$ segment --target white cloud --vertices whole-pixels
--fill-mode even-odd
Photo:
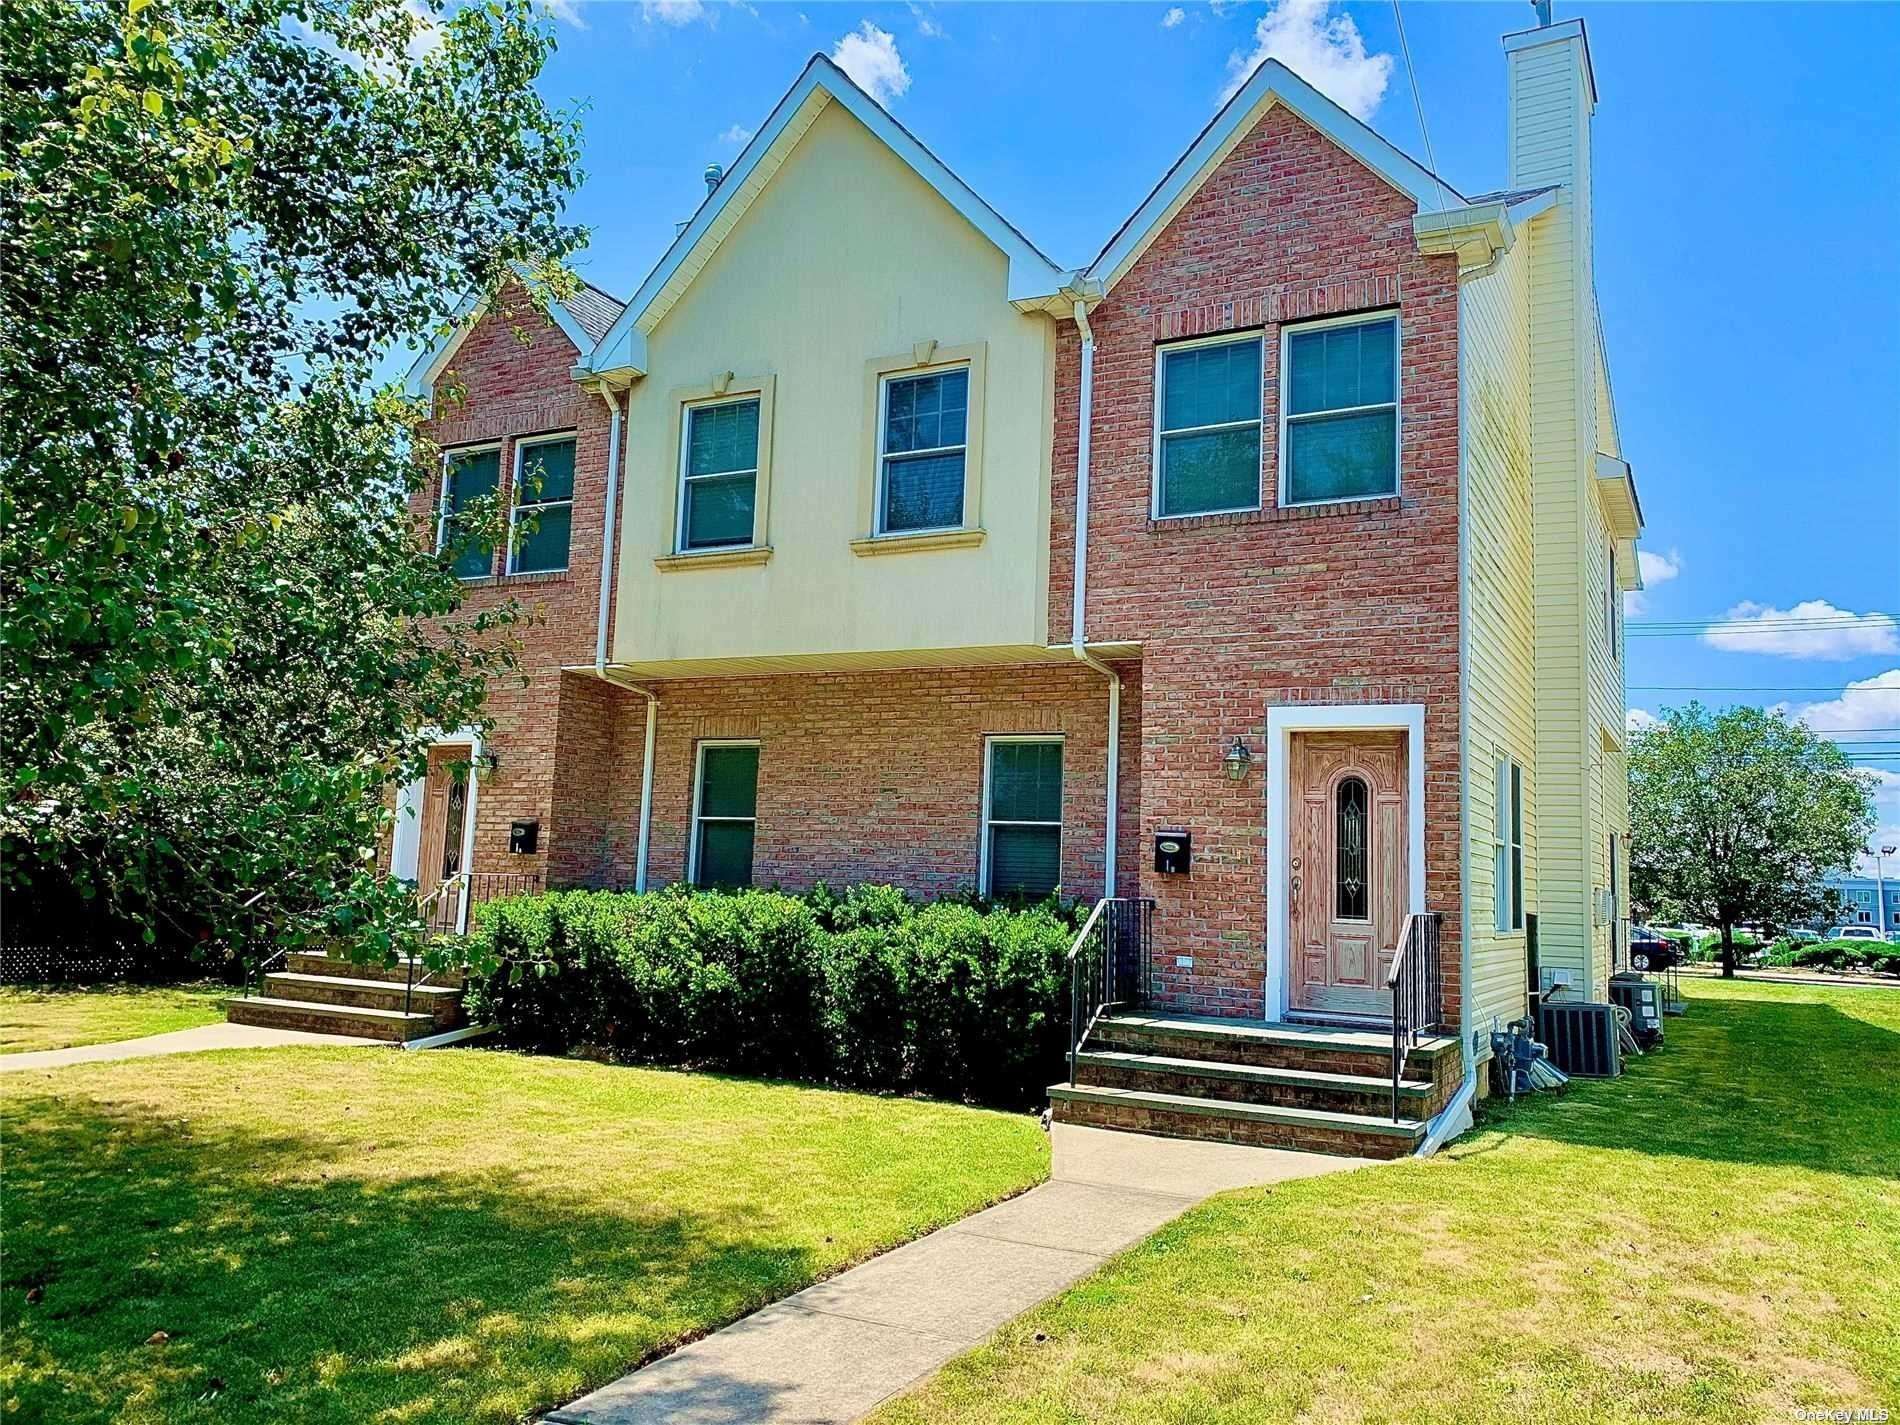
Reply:
[[[720,142],[730,146],[741,148],[753,137],[754,131],[739,124],[734,123],[718,137]]]
[[[1172,29],[1183,23],[1186,17],[1184,9],[1178,5],[1167,9],[1160,23],[1163,28]]]
[[[1667,555],[1647,550],[1638,550],[1639,569],[1646,591],[1630,591],[1624,595],[1625,612],[1632,616],[1639,616],[1647,611],[1646,590],[1674,579],[1681,573],[1684,564],[1678,550],[1672,548]]]
[[[907,7],[916,22],[919,34],[925,38],[940,38],[944,33],[943,28],[918,4],[912,3]]]
[[[580,0],[541,0],[542,6],[556,19],[580,29],[589,28],[580,12]]]
[[[1636,707],[1629,707],[1626,712],[1626,730],[1632,733],[1644,731],[1659,724],[1662,720],[1646,710]]]
[[[702,0],[640,0],[643,19],[649,23],[659,23],[675,27],[685,27],[709,15]]]
[[[1900,653],[1900,642],[1891,616],[1878,613],[1854,614],[1817,599],[1802,601],[1786,611],[1746,600],[1730,609],[1722,621],[1701,635],[1708,645],[1731,652],[1778,655],[1801,659],[1842,660],[1865,656]]]
[[[1643,581],[1646,586],[1667,582],[1676,578],[1682,572],[1683,562],[1679,551],[1672,548],[1667,555],[1644,549],[1638,551],[1639,570]]]
[[[400,66],[385,57],[379,57],[372,63],[366,62],[363,55],[340,45],[332,34],[314,27],[301,19],[289,18],[284,22],[289,33],[314,47],[334,54],[353,68],[369,70],[386,77],[395,76]],[[403,8],[410,32],[404,50],[411,61],[421,60],[439,51],[445,41],[438,17],[420,0],[406,0]]]
[[[1369,119],[1383,98],[1393,65],[1391,54],[1367,54],[1364,41],[1353,19],[1345,12],[1333,13],[1330,0],[1275,0],[1254,27],[1254,50],[1244,55],[1236,50],[1228,60],[1230,79],[1222,95],[1222,103],[1232,98],[1265,59],[1277,59],[1359,119]]]
[[[1870,678],[1848,682],[1840,698],[1789,708],[1790,716],[1818,731],[1849,731],[1868,735],[1867,741],[1900,741],[1900,733],[1880,734],[1875,730],[1900,728],[1900,668],[1894,668]]]
[[[831,57],[848,76],[876,100],[884,104],[905,93],[910,87],[911,77],[898,50],[894,36],[865,19],[857,30],[842,37],[834,46]]]
[[[1877,826],[1869,847],[1900,846],[1900,771],[1884,768],[1871,769],[1874,779],[1873,790]],[[1900,877],[1900,861],[1893,857],[1885,857],[1884,874],[1890,882]],[[1862,875],[1874,875],[1876,868],[1872,855],[1862,855],[1856,870]]]

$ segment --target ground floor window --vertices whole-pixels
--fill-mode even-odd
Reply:
[[[701,742],[698,752],[689,879],[701,888],[735,888],[748,886],[752,883],[759,747],[756,742]]]
[[[1060,738],[995,737],[988,740],[985,785],[983,859],[983,890],[989,895],[1039,897],[1054,891],[1060,880],[1060,866],[1063,744]]]
[[[1495,926],[1499,932],[1510,932],[1524,929],[1523,889],[1524,832],[1522,768],[1506,758],[1498,763],[1494,812],[1494,839],[1495,855],[1494,878]]]

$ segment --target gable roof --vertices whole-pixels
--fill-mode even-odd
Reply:
[[[691,284],[827,105],[841,105],[1008,258],[1008,298],[1021,303],[1054,295],[1069,276],[823,54],[816,54],[679,234],[585,363],[592,370],[646,370],[645,339]]]
[[[626,305],[601,289],[582,279],[577,291],[564,300],[549,301],[546,308],[547,315],[575,347],[582,362],[609,330]],[[472,294],[463,298],[438,336],[413,362],[404,380],[409,395],[425,399],[432,393],[434,384],[485,310],[485,301]]]
[[[1422,210],[1464,206],[1466,200],[1456,190],[1335,103],[1278,60],[1266,59],[1207,125],[1085,271],[1111,289],[1273,104],[1283,104],[1394,187],[1414,199]]]

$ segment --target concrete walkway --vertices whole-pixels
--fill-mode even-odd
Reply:
[[[140,1038],[64,1049],[0,1055],[0,1073],[54,1068],[74,1064],[104,1062],[221,1049],[278,1047],[288,1045],[317,1045],[338,1046],[379,1044],[378,1040],[233,1024],[226,1022]]]
[[[1368,1160],[1158,1138],[1059,1124],[1053,1126],[1053,1170],[1050,1182],[802,1291],[622,1378],[544,1418],[578,1425],[844,1425],[986,1338],[995,1328],[1072,1283],[1214,1192],[1360,1167]]]

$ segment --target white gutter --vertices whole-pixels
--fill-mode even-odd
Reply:
[[[604,381],[596,389],[609,406],[611,414],[605,506],[602,541],[601,574],[597,614],[596,658],[591,673],[600,680],[642,695],[646,700],[643,760],[635,874],[635,890],[645,891],[647,886],[658,706],[658,696],[647,689],[624,681],[614,676],[607,667],[609,626],[612,609],[612,580],[615,563],[615,537],[619,486],[622,413],[620,402]]]
[[[1118,834],[1121,676],[1090,654],[1085,647],[1085,622],[1089,484],[1091,457],[1092,407],[1095,343],[1084,297],[1078,291],[1071,310],[1081,339],[1071,647],[1072,656],[1104,675],[1109,681],[1104,856],[1104,896],[1116,895],[1116,869]]]

